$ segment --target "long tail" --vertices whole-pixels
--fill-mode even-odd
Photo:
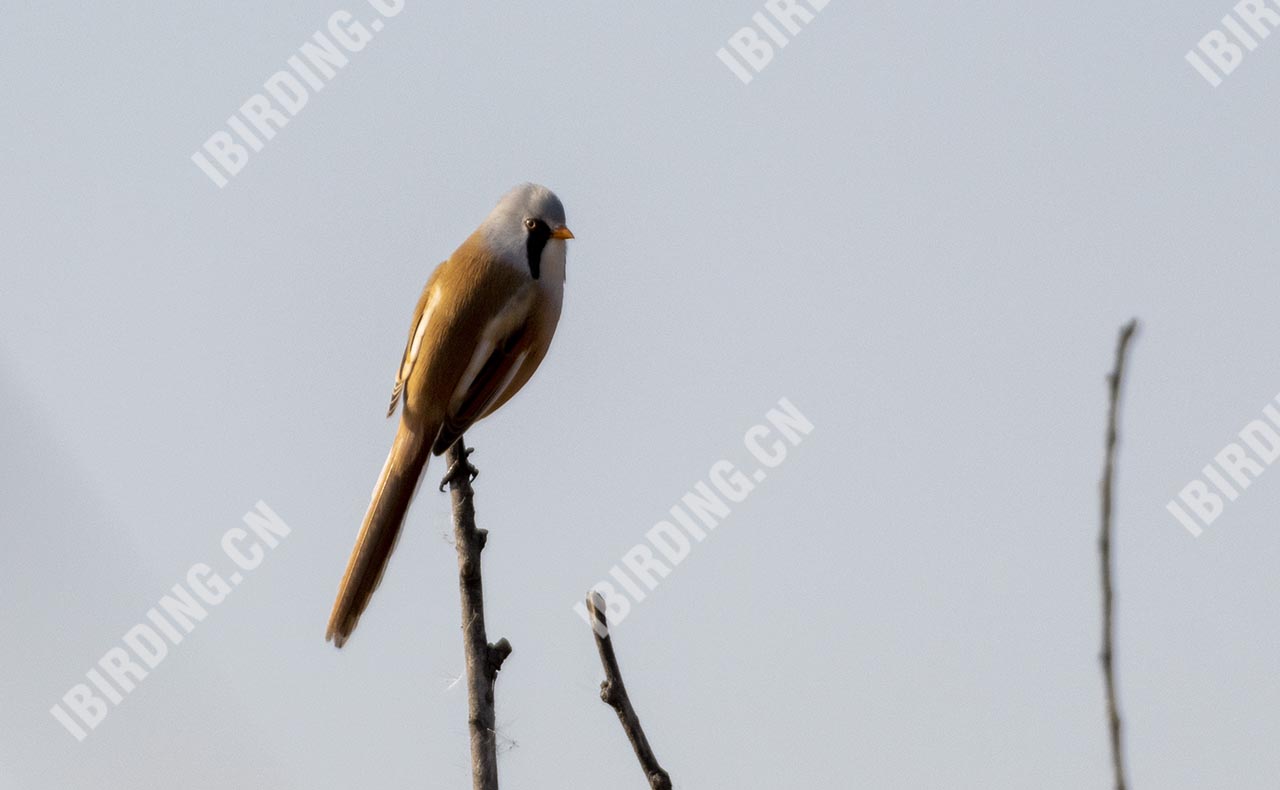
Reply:
[[[333,608],[326,632],[326,640],[332,640],[337,647],[342,647],[350,636],[380,581],[396,542],[405,516],[430,455],[430,443],[423,434],[413,432],[401,423],[389,455],[373,492],[371,502],[356,541]]]

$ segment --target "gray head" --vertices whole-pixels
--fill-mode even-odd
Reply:
[[[507,262],[528,270],[534,279],[539,279],[544,250],[551,256],[563,261],[565,240],[575,238],[567,227],[563,204],[552,191],[541,185],[527,183],[516,186],[503,197],[480,226],[480,231],[489,245],[497,255]]]

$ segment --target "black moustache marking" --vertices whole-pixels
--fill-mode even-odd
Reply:
[[[528,229],[528,236],[526,248],[529,268],[531,275],[534,280],[540,279],[540,270],[541,258],[543,251],[551,237],[552,233],[550,226],[538,219],[532,229]]]

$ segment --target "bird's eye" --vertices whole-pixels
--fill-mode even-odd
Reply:
[[[538,222],[536,219],[529,218],[524,220],[524,225],[527,229],[531,231],[537,228]]]

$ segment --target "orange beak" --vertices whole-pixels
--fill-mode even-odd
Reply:
[[[551,235],[551,238],[556,239],[566,240],[575,238],[574,234],[565,226],[562,225],[554,229]]]

